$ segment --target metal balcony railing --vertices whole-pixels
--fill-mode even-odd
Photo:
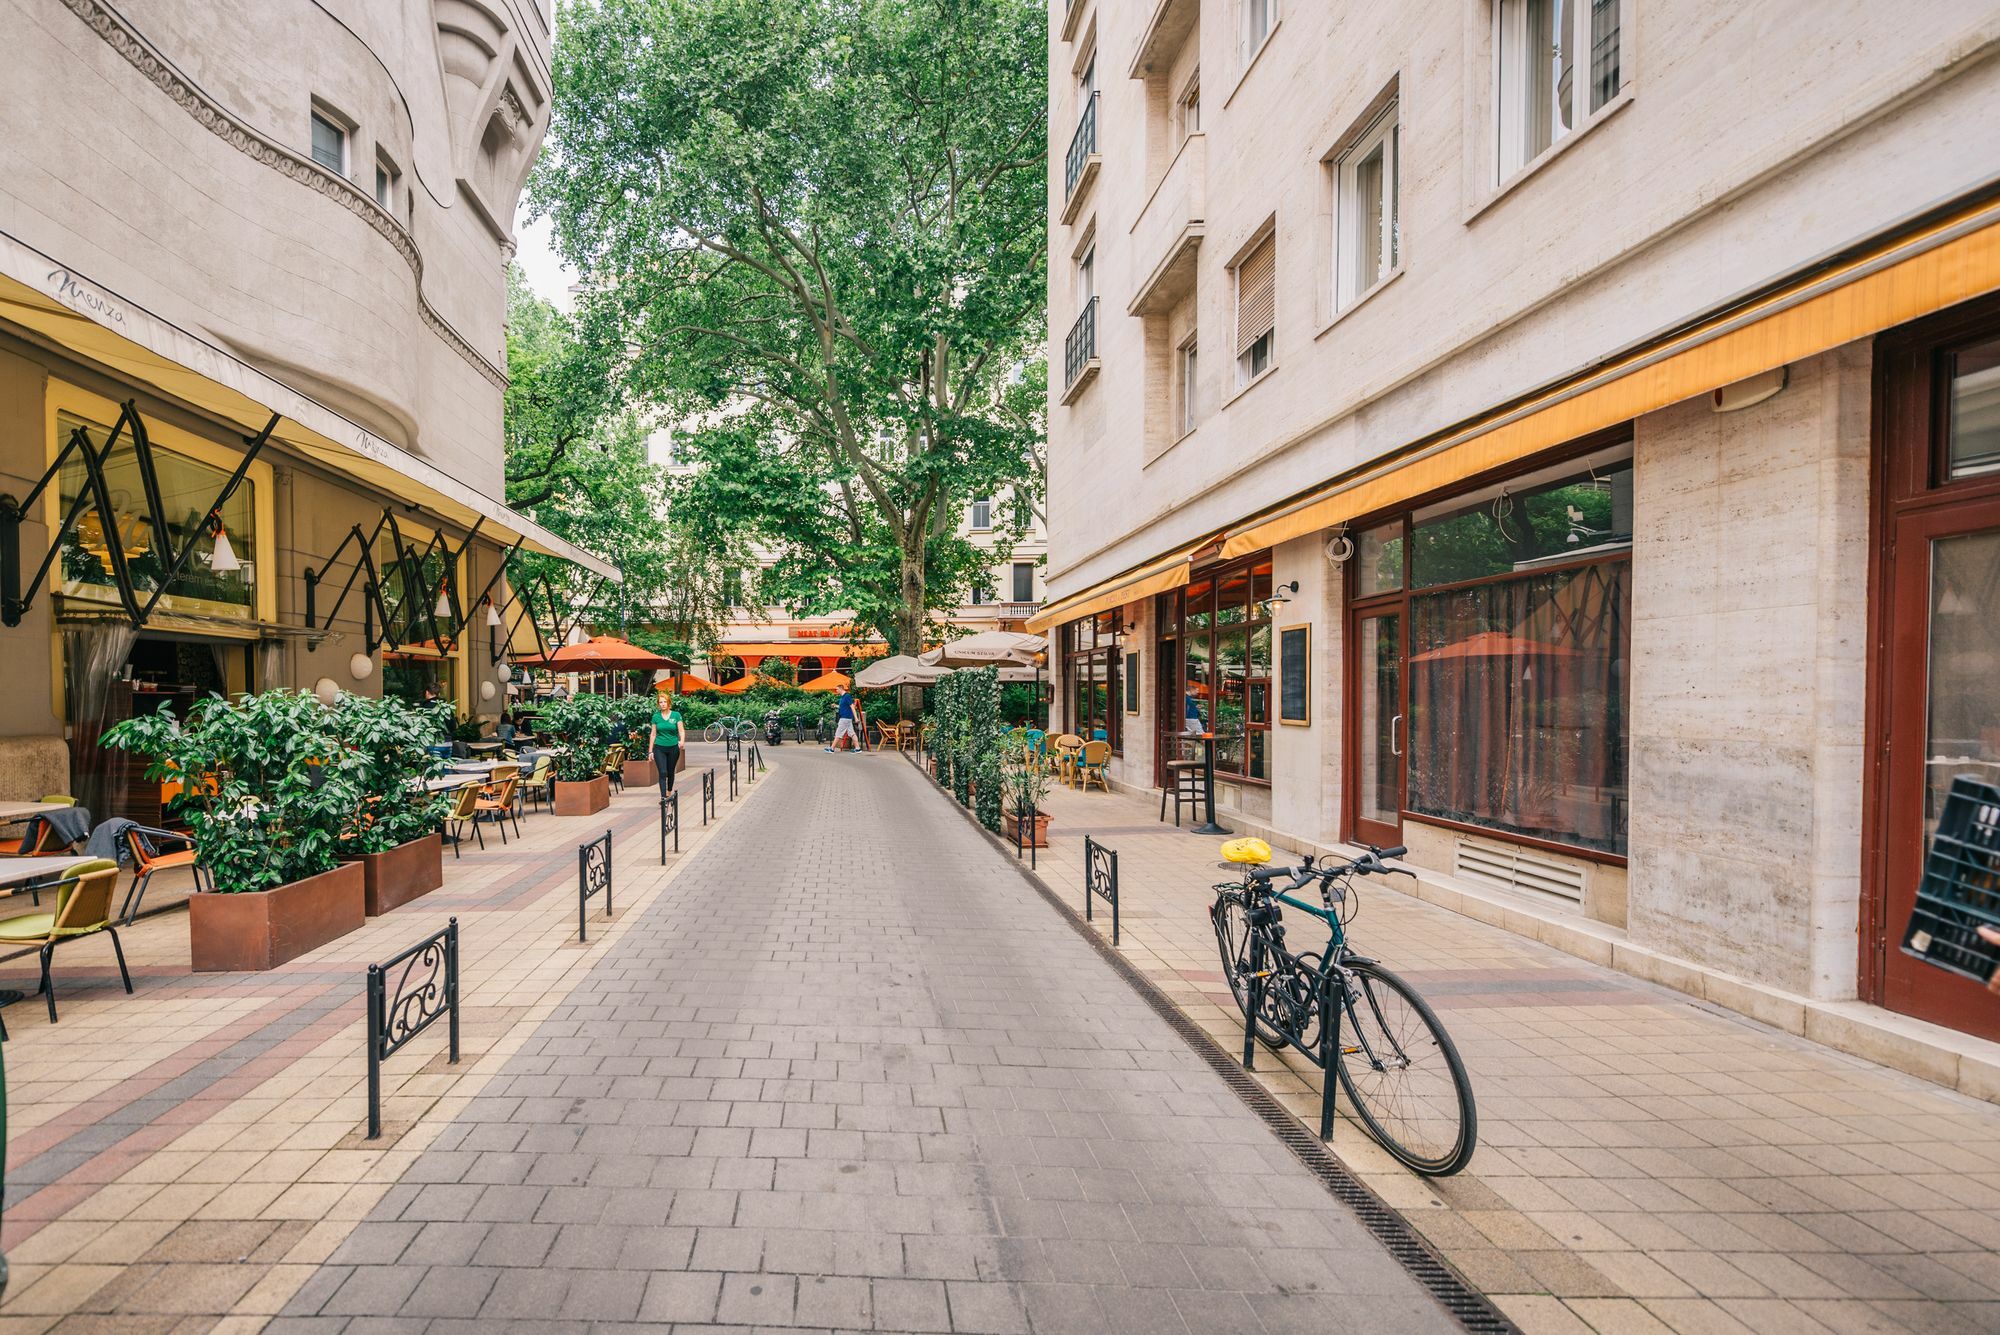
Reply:
[[[1099,93],[1091,92],[1080,115],[1066,158],[1065,179],[1065,199],[1073,194],[1090,157],[1097,153],[1097,110]]]
[[[1096,358],[1096,316],[1098,300],[1094,295],[1085,304],[1066,337],[1065,350],[1065,389],[1073,386],[1089,362]]]

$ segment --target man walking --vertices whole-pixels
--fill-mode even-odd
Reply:
[[[858,741],[855,717],[855,699],[850,689],[843,689],[838,699],[836,732],[831,744],[825,748],[829,752],[840,750],[840,744],[843,737],[847,738],[851,745],[858,747]]]

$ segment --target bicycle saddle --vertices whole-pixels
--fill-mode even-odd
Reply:
[[[1224,858],[1230,863],[1260,866],[1269,863],[1272,857],[1272,849],[1266,841],[1253,837],[1246,837],[1225,842],[1221,848]]]

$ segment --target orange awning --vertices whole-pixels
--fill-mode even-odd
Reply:
[[[699,675],[691,673],[683,673],[667,682],[658,683],[655,689],[671,689],[678,693],[705,691],[716,691],[721,689],[717,684]]]
[[[836,671],[822,674],[802,684],[800,689],[809,692],[837,693],[847,690],[851,685],[851,678],[846,674]]]
[[[1077,619],[1185,586],[1189,581],[1191,559],[1198,547],[1189,547],[1161,560],[1139,567],[1047,606],[1025,623],[1028,631],[1039,633]]]
[[[796,660],[809,657],[825,659],[877,657],[887,652],[887,645],[880,643],[849,644],[843,641],[831,640],[816,643],[794,641],[763,643],[737,643],[717,645],[711,652],[711,658],[724,655],[750,660],[773,658]]]

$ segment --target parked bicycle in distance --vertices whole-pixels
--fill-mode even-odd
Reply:
[[[1445,1176],[1461,1170],[1473,1155],[1477,1133],[1476,1109],[1464,1063],[1434,1012],[1407,981],[1350,948],[1344,931],[1358,904],[1353,878],[1391,872],[1384,859],[1401,857],[1406,849],[1371,849],[1355,859],[1317,864],[1309,854],[1298,867],[1270,866],[1270,849],[1259,840],[1237,840],[1223,846],[1226,857],[1245,866],[1242,881],[1218,883],[1210,913],[1223,969],[1249,1032],[1271,1048],[1293,1047],[1323,1069],[1332,1066],[1323,1095],[1321,1138],[1331,1135],[1334,1083],[1346,1091],[1361,1125],[1398,1160],[1422,1175]],[[1325,924],[1330,935],[1323,949],[1294,952],[1287,944],[1282,907],[1294,908]],[[1322,903],[1316,906],[1289,893],[1317,882]],[[1252,1049],[1246,1033],[1246,1066]]]
[[[753,720],[744,717],[724,715],[706,726],[702,734],[704,742],[713,743],[722,741],[727,738],[748,739],[756,733],[758,726]]]

